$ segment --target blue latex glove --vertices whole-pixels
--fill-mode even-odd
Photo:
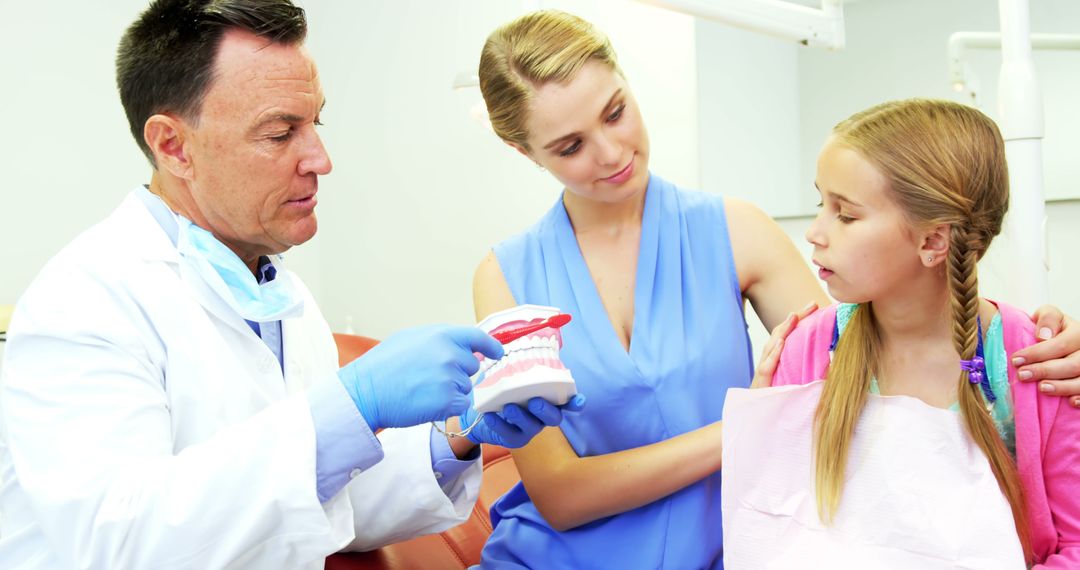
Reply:
[[[545,427],[559,425],[563,419],[563,412],[577,412],[583,409],[585,402],[585,396],[577,393],[564,405],[556,406],[541,398],[536,397],[529,400],[526,409],[516,404],[506,404],[501,414],[486,413],[480,423],[473,428],[466,437],[475,444],[492,444],[510,448],[519,448],[526,444]],[[470,405],[459,418],[463,429],[471,425],[475,421],[477,412]]]
[[[501,344],[478,328],[471,326],[434,325],[406,330],[393,335],[338,371],[338,377],[372,430],[416,425],[458,414],[469,407],[472,385],[470,378],[480,367],[475,351],[494,359],[501,358],[504,352]]]

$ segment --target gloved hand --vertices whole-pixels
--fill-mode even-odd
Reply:
[[[354,361],[338,370],[338,377],[361,414],[373,431],[384,428],[412,426],[458,414],[470,406],[471,376],[477,372],[479,364],[475,351],[494,359],[501,358],[504,352],[501,344],[478,328],[471,326],[434,325],[405,330],[391,336]]]
[[[562,421],[564,412],[577,412],[583,409],[585,402],[585,396],[577,393],[564,405],[556,406],[539,397],[532,398],[527,402],[527,410],[516,404],[506,404],[501,414],[491,412],[484,414],[482,421],[472,429],[466,437],[475,444],[487,443],[510,448],[519,448],[526,444],[545,427],[559,425]],[[470,405],[459,418],[463,430],[475,421],[477,413]]]

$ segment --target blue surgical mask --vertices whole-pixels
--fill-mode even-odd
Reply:
[[[269,322],[300,316],[303,312],[303,297],[288,272],[279,269],[274,280],[260,285],[251,271],[234,252],[215,238],[211,233],[196,225],[183,216],[177,216],[179,229],[177,243],[178,250],[184,260],[213,291],[245,320],[257,322]]]

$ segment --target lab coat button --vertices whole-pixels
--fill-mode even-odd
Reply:
[[[354,468],[349,474],[349,478],[352,479],[360,475],[362,471],[358,468]]]
[[[435,470],[434,475],[437,480],[442,478],[443,477],[443,473],[436,471]]]

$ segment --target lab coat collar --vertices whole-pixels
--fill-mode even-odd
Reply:
[[[149,200],[160,200],[141,185],[127,195],[114,214],[122,219],[131,239],[130,245],[141,259],[149,261],[163,261],[175,264],[179,264],[179,255],[175,245],[175,237],[170,238],[167,228],[163,228],[149,208],[146,199],[140,197],[140,192],[149,195]],[[168,208],[161,202],[162,207]]]
[[[242,332],[254,342],[263,343],[242,318],[201,279],[184,270],[176,244],[176,222],[167,206],[141,185],[129,194],[114,213],[123,220],[129,242],[138,256],[145,261],[159,261],[174,266],[180,277],[189,287],[199,304],[217,319]],[[159,206],[166,209],[162,211],[154,212]]]

